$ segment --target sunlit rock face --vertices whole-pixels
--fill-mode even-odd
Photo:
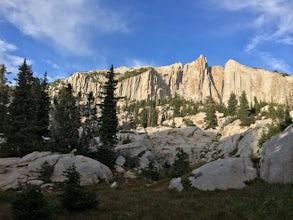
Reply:
[[[282,104],[293,103],[293,76],[285,76],[279,73],[245,66],[233,60],[229,60],[224,67],[220,66],[215,66],[209,67],[207,60],[202,54],[195,61],[186,64],[176,63],[168,66],[156,67],[141,67],[131,68],[121,67],[114,70],[117,75],[117,79],[121,78],[118,83],[116,92],[118,96],[127,98],[131,100],[157,100],[175,96],[176,94],[185,99],[203,103],[207,96],[212,96],[216,102],[220,102],[227,103],[231,93],[235,93],[238,98],[244,90],[246,93],[249,103],[254,104],[254,96],[260,101],[272,102]],[[99,94],[106,70],[97,70],[86,72],[78,72],[65,79],[59,80],[50,86],[49,91],[51,98],[58,94],[58,90],[63,86],[69,83],[71,84],[76,95],[80,92],[84,97],[91,92],[96,96]]]

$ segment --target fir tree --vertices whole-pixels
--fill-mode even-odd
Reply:
[[[85,117],[85,118],[82,124],[82,130],[80,139],[80,143],[78,149],[77,149],[79,154],[87,155],[89,150],[89,147],[94,145],[94,137],[97,135],[98,131],[98,120],[96,115],[97,113],[96,105],[95,101],[95,97],[93,96],[93,92],[90,92],[87,98],[87,102],[86,105],[82,106],[81,113],[82,111],[82,116]]]
[[[227,106],[228,110],[227,108],[228,112],[228,115],[233,116],[235,116],[237,111],[237,107],[238,103],[235,93],[232,92],[229,98],[228,103],[228,108]]]
[[[240,104],[239,109],[237,114],[239,119],[242,121],[241,125],[246,126],[248,126],[254,122],[253,116],[250,116],[250,109],[248,101],[246,96],[246,92],[244,91],[243,91],[241,96],[240,97]]]
[[[117,143],[117,135],[116,137],[118,122],[116,110],[118,97],[115,97],[115,92],[118,81],[114,79],[114,69],[112,65],[110,69],[106,75],[106,80],[102,87],[101,97],[102,101],[99,105],[101,109],[101,115],[99,119],[100,124],[99,135],[101,143],[98,152],[98,160],[103,163],[110,167],[114,166],[115,158],[114,149]]]
[[[76,103],[76,99],[73,95],[73,92],[71,84],[68,84],[67,87],[64,87],[60,90],[58,98],[55,98],[54,103],[53,118],[51,132],[52,140],[51,147],[53,151],[59,151],[57,152],[67,153],[74,149],[78,147],[79,141],[79,135],[78,130],[80,127],[80,121],[79,112]]]
[[[205,101],[205,109],[206,115],[205,120],[207,123],[207,128],[215,128],[217,125],[217,119],[215,114],[216,110],[216,106],[214,100],[213,101],[212,97],[208,96]]]
[[[36,150],[42,150],[43,146],[43,141],[42,136],[46,131],[48,125],[47,120],[45,123],[43,116],[47,113],[42,113],[44,105],[49,106],[48,99],[46,101],[41,95],[43,91],[39,79],[33,77],[33,72],[30,65],[27,64],[25,59],[24,62],[20,67],[16,86],[13,95],[13,100],[8,109],[9,113],[9,117],[7,117],[7,128],[5,133],[6,143],[1,148],[2,154],[9,156],[22,156]]]
[[[9,90],[8,81],[6,77],[7,72],[4,64],[3,64],[1,65],[0,66],[0,122],[1,120],[0,127],[0,133],[4,132],[5,128],[5,123],[7,112],[7,106],[9,102]]]

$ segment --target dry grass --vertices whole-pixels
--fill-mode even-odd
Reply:
[[[98,210],[81,213],[70,213],[61,209],[55,194],[46,195],[48,199],[54,208],[54,219],[66,220],[69,219],[117,219],[121,220],[126,219],[186,219],[259,219],[293,219],[293,185],[270,185],[260,181],[256,181],[250,184],[247,188],[240,190],[233,190],[206,192],[190,189],[180,193],[175,191],[167,190],[169,181],[164,179],[150,186],[146,186],[146,181],[140,178],[131,181],[126,184],[121,182],[118,188],[114,189],[109,188],[106,184],[100,184],[94,189],[97,193],[99,202],[99,206]],[[0,192],[0,219],[11,219],[10,212],[9,201],[13,196],[13,192]]]

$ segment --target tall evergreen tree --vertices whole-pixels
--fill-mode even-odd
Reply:
[[[88,93],[87,102],[84,106],[81,106],[81,113],[84,118],[82,125],[82,130],[80,138],[80,143],[78,149],[77,149],[79,154],[87,155],[89,151],[89,147],[93,146],[94,144],[94,137],[97,136],[98,130],[98,125],[97,110],[96,106],[95,97],[93,96],[93,92]]]
[[[207,123],[207,128],[215,128],[217,125],[217,119],[215,114],[216,110],[216,105],[212,97],[210,96],[208,96],[205,101],[205,109],[206,115],[205,120]]]
[[[34,78],[32,69],[30,65],[27,64],[25,59],[24,62],[19,68],[17,83],[13,95],[13,100],[8,109],[9,113],[7,123],[7,128],[5,133],[6,143],[1,148],[2,153],[6,156],[22,156],[36,150],[41,150],[43,147],[43,140],[42,136],[48,127],[48,123],[45,123],[39,113],[45,105],[49,105],[48,101],[40,97],[43,91],[38,78]],[[40,101],[44,102],[42,105]]]
[[[228,103],[228,108],[227,106],[228,110],[227,108],[228,112],[228,115],[233,116],[235,116],[237,111],[238,100],[237,99],[235,93],[232,92],[229,98]]]
[[[99,105],[101,109],[101,115],[99,119],[100,123],[99,135],[101,143],[98,152],[98,160],[103,163],[111,167],[114,165],[115,158],[114,149],[117,143],[117,135],[116,137],[118,122],[116,111],[117,103],[118,99],[115,95],[116,86],[118,82],[114,79],[114,75],[115,77],[113,65],[110,69],[106,74],[106,80],[103,85],[100,97],[102,101]]]
[[[254,122],[254,120],[253,116],[250,116],[250,109],[248,101],[246,96],[246,92],[244,91],[243,91],[240,97],[240,104],[239,109],[237,114],[239,119],[241,120],[243,126],[248,126]]]
[[[8,81],[6,77],[7,73],[6,68],[4,64],[0,65],[0,123],[0,133],[4,132],[5,128],[5,123],[7,112],[7,106],[9,102],[9,90]]]
[[[67,153],[74,149],[78,148],[79,142],[79,134],[78,130],[80,127],[80,120],[79,111],[76,104],[76,99],[73,95],[73,92],[71,84],[68,84],[67,87],[63,87],[60,91],[58,97],[54,101],[53,112],[52,110],[53,117],[51,131],[52,142],[51,145],[52,150],[64,153]]]

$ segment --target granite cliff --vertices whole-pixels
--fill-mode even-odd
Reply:
[[[244,90],[245,91],[249,102],[253,104],[255,96],[259,101],[274,102],[280,104],[293,103],[293,76],[289,76],[261,69],[253,68],[245,66],[233,60],[229,60],[224,67],[220,66],[215,66],[209,67],[206,59],[202,54],[195,61],[184,65],[179,63],[161,67],[142,67],[130,68],[122,67],[115,69],[119,82],[117,88],[117,95],[133,100],[143,100],[150,99],[155,100],[162,99],[173,96],[176,94],[185,99],[197,102],[203,102],[207,96],[212,96],[216,102],[220,102],[227,103],[230,95],[233,91],[238,98]],[[59,80],[51,84],[49,91],[52,96],[56,95],[60,86],[70,83],[76,93],[80,92],[85,95],[92,91],[96,96],[100,89],[100,82],[104,80],[105,70],[96,70],[98,71],[78,72],[65,79]]]

